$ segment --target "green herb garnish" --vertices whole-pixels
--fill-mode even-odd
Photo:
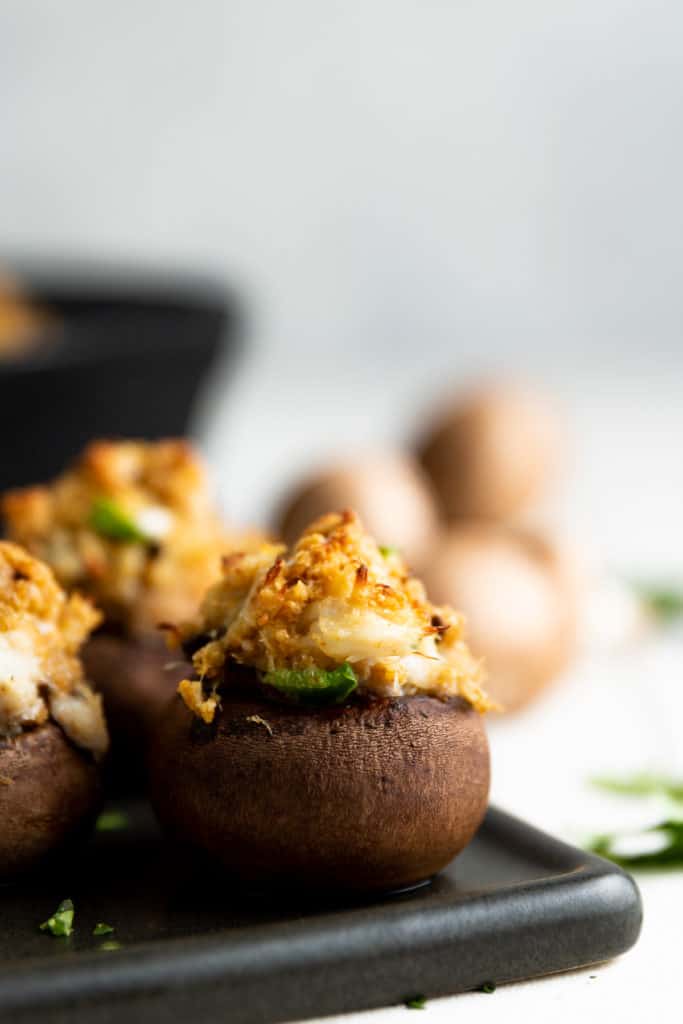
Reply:
[[[98,923],[93,930],[93,936],[101,936],[111,934],[115,931],[114,927],[108,924],[104,923]]]
[[[96,824],[96,831],[101,832],[120,831],[126,829],[130,824],[128,816],[124,812],[117,810],[110,810],[102,813],[98,818]]]
[[[488,981],[483,984],[480,989],[481,992],[487,994],[493,994],[496,990],[496,985],[493,981]]]
[[[90,527],[97,533],[106,538],[123,542],[142,543],[147,543],[149,539],[139,528],[132,517],[114,501],[105,497],[96,500],[92,505],[88,522]]]
[[[677,780],[659,776],[644,773],[620,779],[612,777],[596,777],[591,780],[592,785],[603,790],[622,796],[639,796],[661,795],[678,802],[683,800],[683,780]]]
[[[414,1010],[422,1010],[426,1008],[426,997],[423,995],[416,995],[405,1000],[405,1004],[406,1008]]]
[[[595,837],[588,845],[589,850],[624,867],[635,869],[683,868],[683,820],[666,820],[658,824],[639,832],[617,833]],[[652,849],[652,838],[655,837],[656,848]],[[641,851],[637,849],[639,842],[643,847]]]
[[[56,937],[68,937],[73,933],[74,905],[70,898],[61,902],[53,915],[46,921],[40,925],[40,930],[48,933]]]
[[[650,613],[665,624],[683,616],[683,589],[676,587],[662,586],[640,583],[635,583],[634,587],[640,599]]]
[[[310,667],[303,669],[279,669],[261,674],[262,681],[287,697],[302,703],[320,705],[343,702],[358,686],[356,674],[348,662],[331,670],[326,670],[315,667]]]
[[[379,544],[378,547],[380,554],[385,558],[401,554],[398,548],[394,546],[388,545],[383,545]]]
[[[97,948],[104,951],[114,951],[122,948],[122,944],[116,941],[107,941],[103,943]]]

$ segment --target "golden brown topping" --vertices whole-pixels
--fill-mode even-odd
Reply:
[[[178,691],[190,710],[208,724],[212,722],[218,704],[218,700],[214,692],[208,698],[204,698],[202,690],[202,683],[196,680],[184,680],[179,684]]]
[[[76,594],[67,598],[49,569],[12,542],[0,542],[0,736],[11,736],[30,726],[45,722],[51,714],[75,742],[99,755],[105,752],[108,742],[100,702],[84,681],[78,650],[100,620],[100,615],[86,600]]]
[[[204,465],[188,443],[179,439],[156,442],[97,442],[90,445],[72,467],[49,486],[29,488],[7,494],[1,503],[10,536],[48,563],[66,589],[82,589],[100,605],[108,619],[134,631],[154,628],[160,620],[177,620],[193,614],[206,588],[219,576],[221,551],[234,545],[224,533],[209,488]]]
[[[24,296],[17,283],[2,273],[0,279],[0,357],[19,355],[32,348],[45,331],[49,321],[49,317]]]
[[[438,523],[436,503],[426,474],[410,455],[398,451],[385,450],[355,454],[340,461],[332,460],[297,485],[286,497],[278,516],[278,531],[288,543],[294,543],[309,524],[330,510],[350,506],[357,510],[370,533],[382,543],[398,547],[410,565],[420,566],[432,546]]]
[[[197,618],[180,629],[181,641],[189,643],[198,636],[210,638],[194,655],[194,666],[201,680],[221,680],[226,662],[232,660],[265,673],[327,671],[350,665],[360,690],[390,697],[426,693],[441,697],[463,696],[481,711],[491,706],[480,688],[481,668],[464,643],[462,618],[449,607],[435,608],[429,603],[421,583],[409,575],[401,558],[393,552],[383,554],[353,512],[320,518],[306,530],[290,552],[274,545],[224,563],[222,580],[209,590]],[[186,685],[180,694],[197,714],[202,689],[190,692]]]

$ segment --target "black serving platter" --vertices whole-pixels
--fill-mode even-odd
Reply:
[[[115,270],[83,271],[72,268],[59,277],[25,271],[20,276],[32,300],[47,312],[49,318],[44,339],[23,356],[0,361],[0,490],[53,478],[88,441],[100,437],[131,437],[153,439],[187,434],[200,389],[221,354],[235,351],[240,320],[236,298],[219,285],[191,278],[122,274]]]
[[[565,844],[496,809],[491,809],[474,843],[430,884],[408,892],[366,899],[315,897],[297,891],[248,891],[217,867],[187,859],[163,843],[150,812],[143,804],[124,805],[130,824],[122,831],[99,833],[78,861],[28,882],[0,890],[0,1018],[41,1024],[141,1020],[149,1024],[178,1020],[248,1024],[294,1020],[397,1004],[419,992],[429,998],[597,963],[624,952],[638,939],[642,905],[634,881],[617,867]],[[37,927],[67,896],[76,903],[75,933],[69,938],[52,938]],[[114,935],[96,939],[91,932],[98,921],[116,926]]]

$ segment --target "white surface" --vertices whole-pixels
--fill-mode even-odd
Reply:
[[[217,461],[228,508],[238,518],[263,518],[291,473],[340,443],[362,446],[408,434],[419,413],[431,404],[435,386],[490,370],[539,374],[569,398],[584,459],[570,506],[571,520],[617,566],[683,563],[683,546],[672,547],[658,524],[683,503],[683,460],[670,456],[681,430],[676,409],[683,370],[681,260],[683,245],[683,140],[676,126],[683,101],[682,6],[674,0],[484,0],[448,3],[401,0],[199,0],[137,0],[133,16],[126,6],[81,0],[52,5],[35,0],[3,0],[0,13],[0,253],[16,250],[46,259],[62,253],[210,270],[233,280],[252,299],[251,359],[219,397],[223,408],[208,435],[210,455]],[[604,466],[609,466],[612,501],[584,500],[583,491],[602,495]]]

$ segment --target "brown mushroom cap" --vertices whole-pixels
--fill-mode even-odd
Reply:
[[[86,674],[95,689],[102,694],[111,740],[111,752],[107,773],[115,788],[121,790],[141,789],[143,784],[145,751],[149,730],[153,728],[181,679],[191,670],[183,658],[170,652],[161,634],[122,635],[103,632],[92,636],[80,652]]]
[[[436,603],[452,604],[465,614],[467,641],[474,653],[485,657],[488,693],[508,712],[522,707],[549,683],[568,663],[576,647],[576,593],[569,567],[559,548],[535,533],[510,528],[499,524],[468,523],[452,527],[442,538],[424,572],[424,580],[431,598]]]
[[[322,515],[339,508],[353,508],[363,521],[368,532],[382,544],[398,548],[409,565],[419,567],[433,540],[438,519],[435,501],[428,479],[419,466],[410,456],[395,452],[363,457],[333,467],[312,477],[293,491],[283,504],[276,527],[286,542],[292,544],[310,523]]]
[[[100,807],[101,793],[99,770],[91,757],[71,744],[58,726],[50,722],[10,739],[0,740],[0,880],[5,881],[32,868],[47,855],[56,852],[75,840],[91,826]]]
[[[451,519],[465,517],[493,519],[508,519],[518,517],[546,491],[561,454],[561,432],[554,410],[543,398],[531,392],[501,386],[479,392],[458,403],[437,422],[420,447],[420,460],[431,479],[447,517]]]
[[[151,796],[161,822],[173,836],[207,850],[239,878],[259,882],[283,880],[308,886],[362,890],[393,890],[423,881],[442,869],[472,838],[486,811],[489,783],[489,751],[481,716],[460,698],[446,701],[425,697],[357,701],[344,706],[313,710],[271,703],[257,695],[234,691],[223,695],[221,708],[212,727],[203,727],[178,697],[173,700],[165,713],[152,748],[150,760]]]

